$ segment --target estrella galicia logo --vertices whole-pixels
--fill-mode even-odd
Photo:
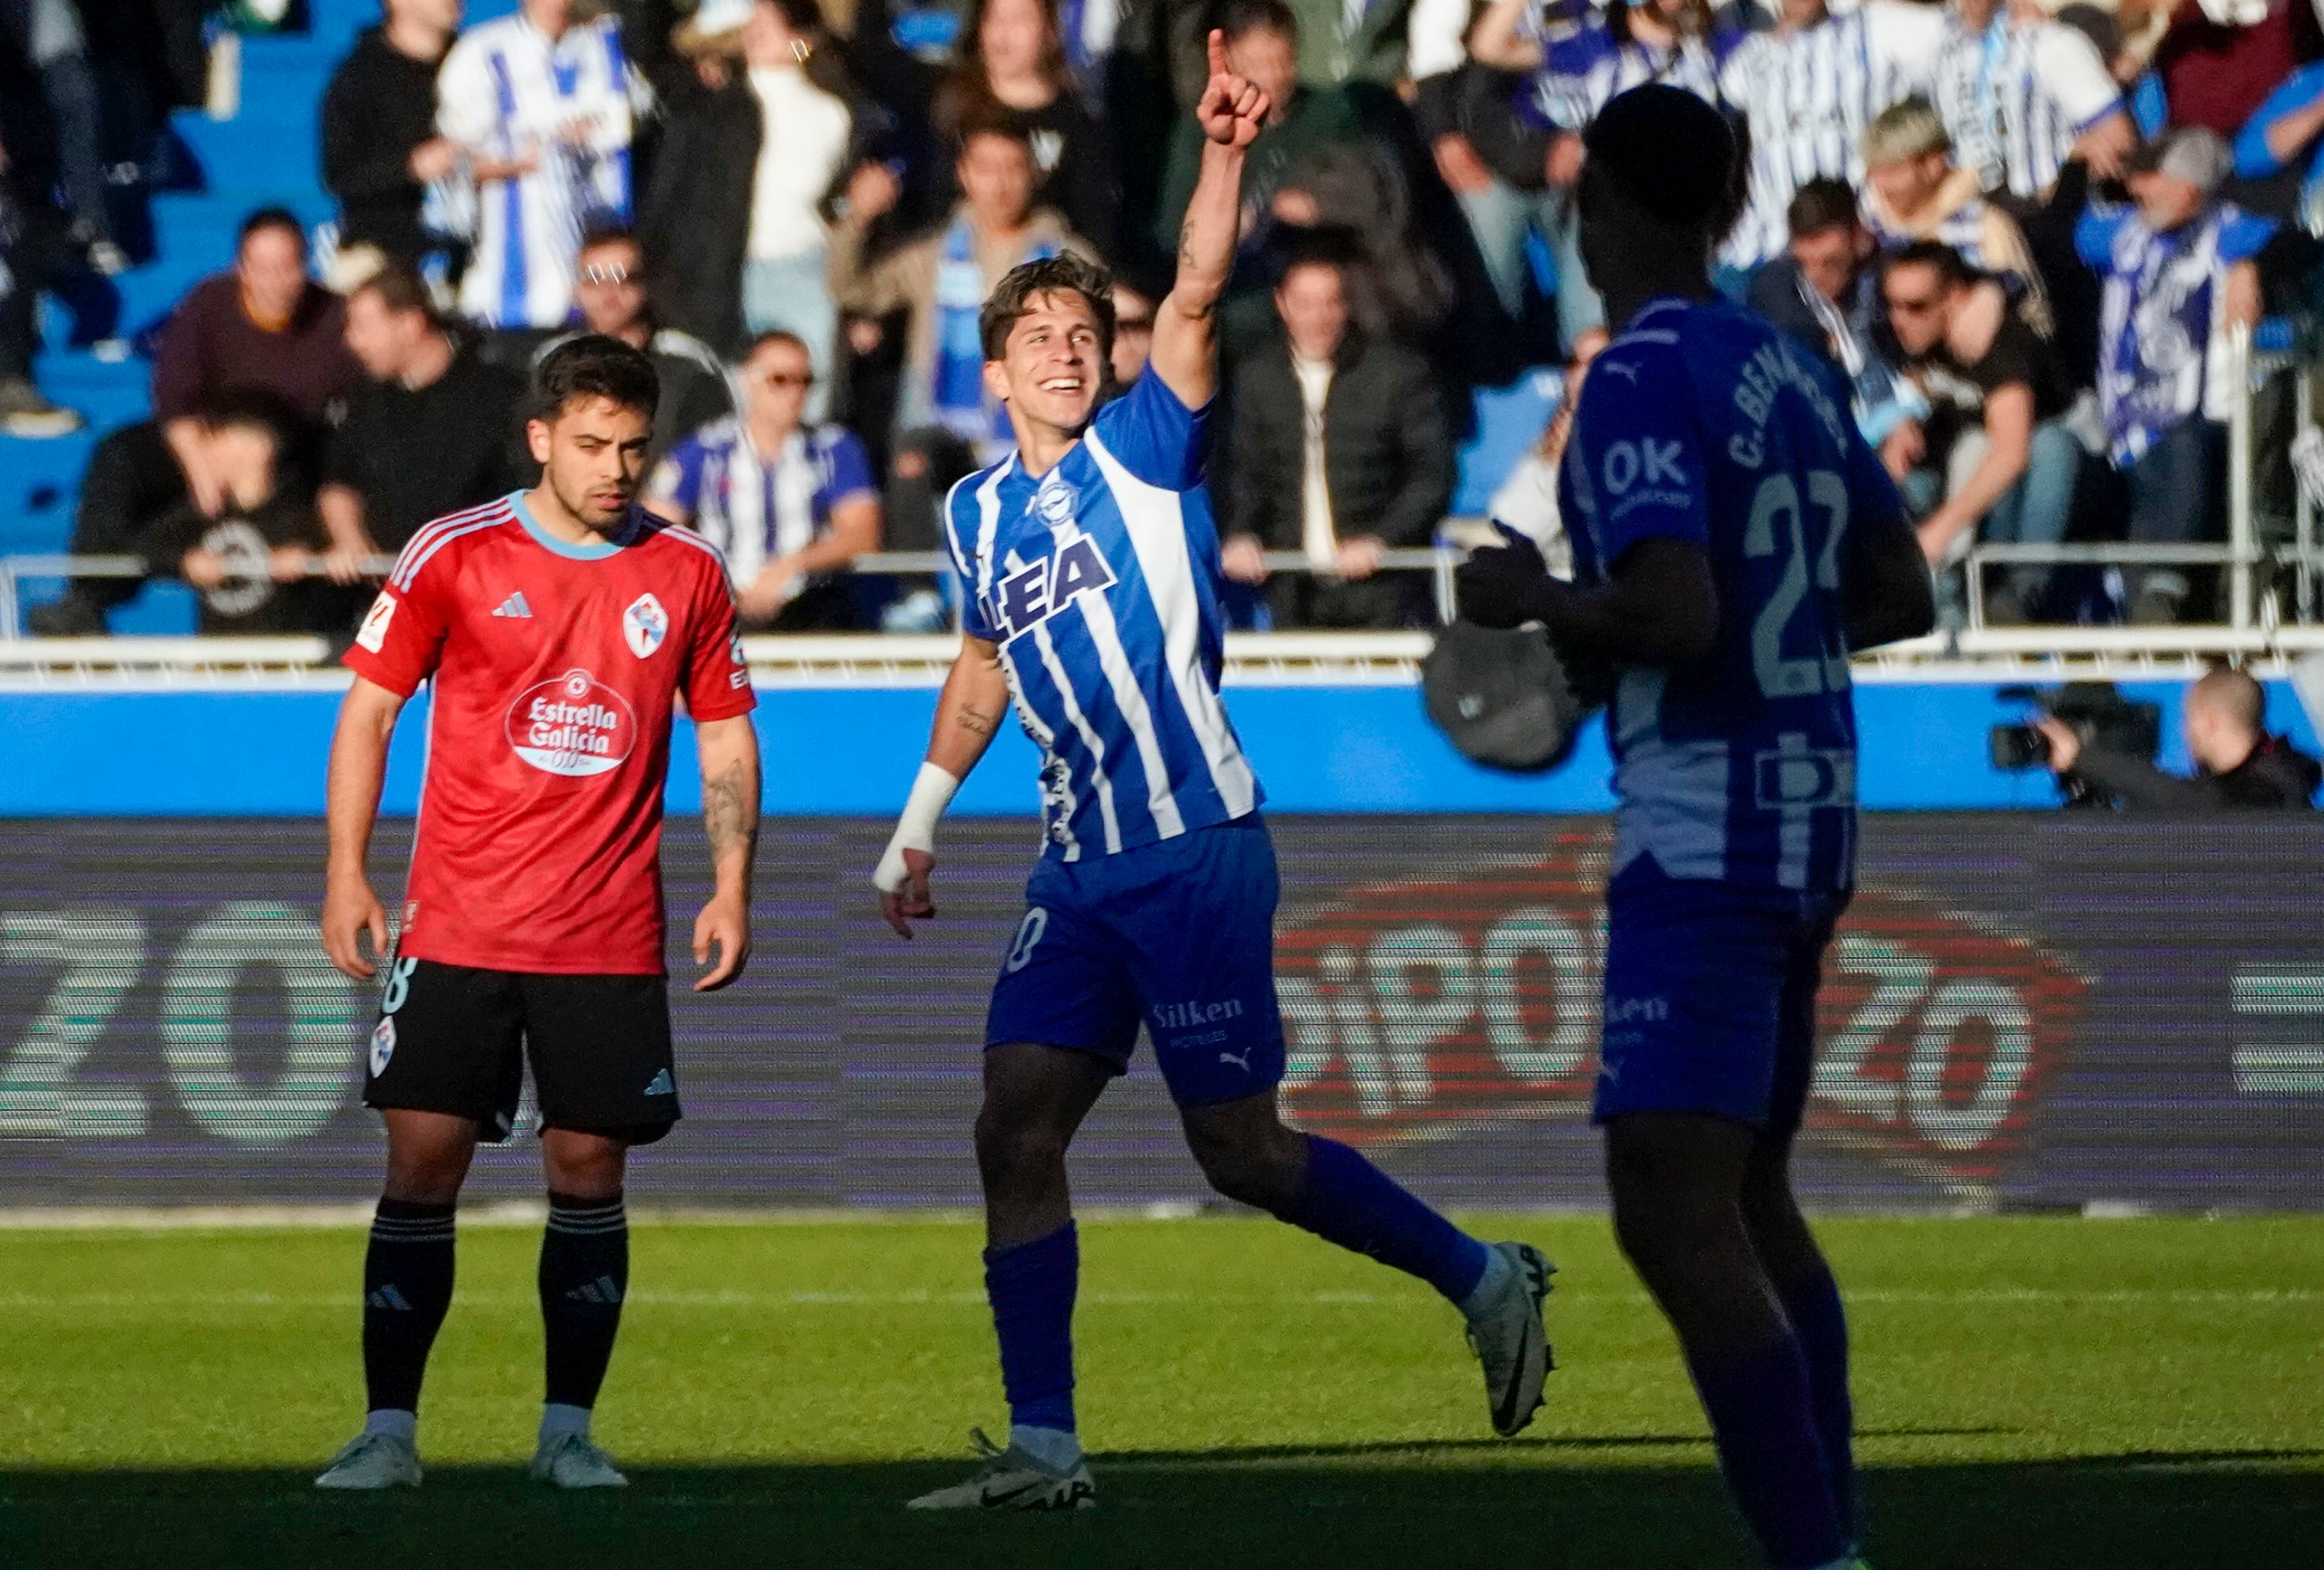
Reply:
[[[1013,641],[1067,608],[1077,595],[1111,588],[1118,580],[1110,564],[1089,536],[1077,533],[1063,543],[1052,557],[1020,568],[1001,580],[994,590],[997,616],[1007,641]]]

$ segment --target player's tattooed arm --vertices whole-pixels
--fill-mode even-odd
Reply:
[[[1009,691],[997,645],[981,639],[966,636],[939,697],[936,717],[927,759],[957,779],[964,779],[982,757],[1010,706]]]
[[[695,984],[696,992],[715,991],[739,976],[751,951],[748,910],[760,810],[760,769],[755,729],[748,715],[696,723],[696,733],[703,785],[703,813],[716,884],[695,927],[693,950],[697,964],[709,968]]]
[[[1205,137],[1197,183],[1182,224],[1173,289],[1157,312],[1150,365],[1167,386],[1187,406],[1199,409],[1209,402],[1216,383],[1215,312],[1231,270],[1241,225],[1241,183],[1246,151],[1276,113],[1267,93],[1228,68],[1223,33],[1213,30],[1208,40],[1210,78],[1194,113]]]

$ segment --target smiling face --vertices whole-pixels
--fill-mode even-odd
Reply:
[[[530,420],[526,432],[532,457],[544,466],[543,481],[566,511],[587,528],[601,533],[612,533],[621,523],[642,481],[650,439],[650,418],[645,411],[602,395],[573,397],[549,419]]]
[[[1950,171],[1950,158],[1944,152],[1930,152],[1905,158],[1888,160],[1870,166],[1867,171],[1868,180],[1892,213],[1914,214],[1932,198]]]
[[[1002,358],[985,363],[987,388],[1023,418],[1062,431],[1076,431],[1085,425],[1095,409],[1103,377],[1104,361],[1097,314],[1086,298],[1068,290],[1033,294],[1006,338]]]

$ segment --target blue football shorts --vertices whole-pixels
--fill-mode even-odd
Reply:
[[[1153,1039],[1158,1067],[1174,1099],[1181,1107],[1211,1104],[1265,1093],[1281,1081],[1286,1043],[1273,977],[1273,920],[1280,888],[1271,840],[1260,817],[1254,815],[1136,848],[1070,863],[1046,856],[1028,882],[1028,909],[1004,957],[987,1017],[986,1046],[1029,1043],[1084,1052],[1125,1073],[1142,1022]]]
[[[1593,1122],[1644,1112],[1706,1113],[1726,1117],[1786,1139],[1800,1126],[1812,1070],[1816,1000],[1824,954],[1849,891],[1811,893],[1709,881],[1671,879],[1647,856],[1625,868],[1609,884],[1601,1067],[1594,1094]]]

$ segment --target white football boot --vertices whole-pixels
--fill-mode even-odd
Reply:
[[[322,1490],[361,1492],[382,1491],[397,1487],[419,1487],[423,1475],[414,1443],[399,1436],[378,1432],[366,1432],[357,1436],[339,1451],[327,1469],[315,1479],[314,1486]]]
[[[1005,1449],[994,1445],[981,1429],[972,1429],[972,1443],[982,1463],[967,1481],[911,1499],[908,1508],[915,1510],[977,1510],[1025,1511],[1094,1509],[1096,1492],[1085,1458],[1077,1458],[1070,1469],[1055,1469],[1014,1445]]]
[[[1482,1367],[1493,1428],[1504,1438],[1526,1428],[1544,1402],[1544,1386],[1554,1362],[1545,1328],[1545,1304],[1554,1267],[1530,1244],[1505,1241],[1490,1245],[1513,1267],[1500,1292],[1469,1322],[1468,1336]]]
[[[629,1479],[615,1468],[608,1456],[584,1434],[567,1431],[541,1440],[529,1469],[530,1478],[568,1491],[627,1487]]]

